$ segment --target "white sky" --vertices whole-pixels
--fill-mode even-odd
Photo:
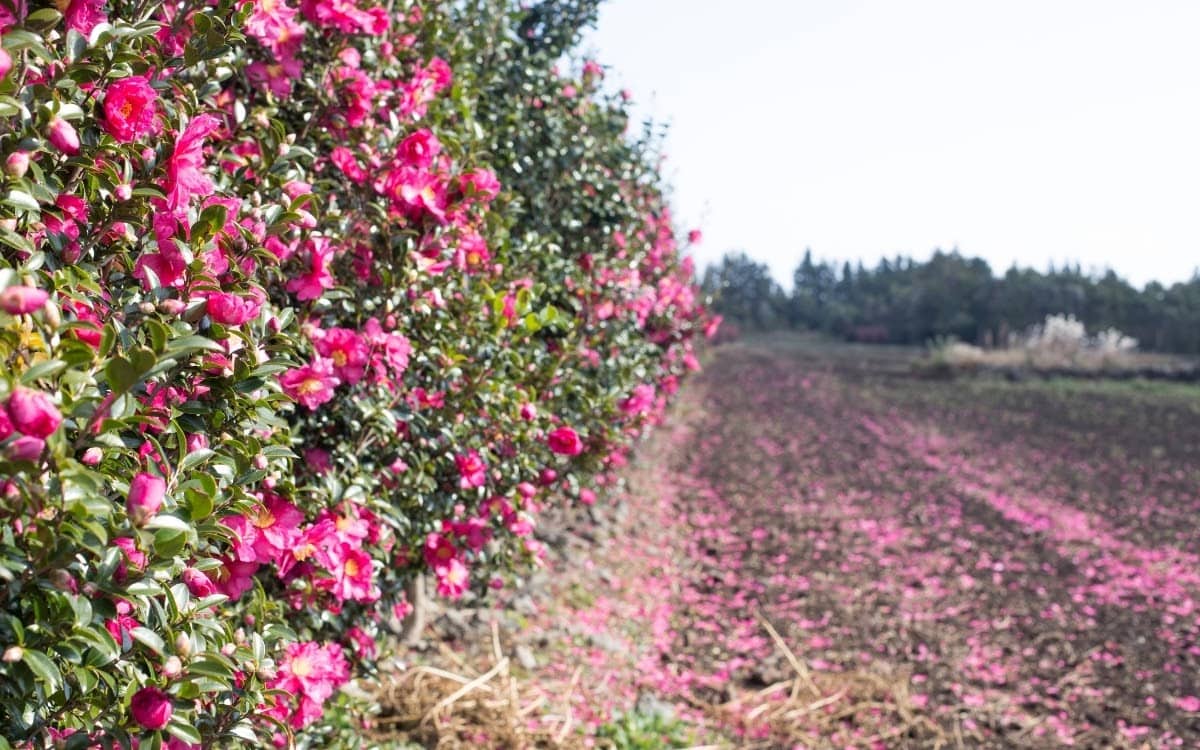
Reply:
[[[609,83],[632,91],[640,113],[671,125],[667,148],[677,219],[683,227],[700,226],[706,235],[696,259],[706,263],[735,248],[767,262],[786,287],[805,246],[821,258],[876,261],[881,254],[927,257],[935,246],[984,257],[1000,272],[1013,262],[1034,267],[1077,260],[1087,269],[1110,267],[1137,284],[1188,279],[1200,264],[1200,0],[735,0],[609,0],[587,45],[609,69]]]

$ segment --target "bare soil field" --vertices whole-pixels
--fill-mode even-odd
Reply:
[[[911,351],[776,338],[721,346],[634,467],[627,471],[629,493],[603,539],[579,539],[567,526],[552,533],[557,558],[531,589],[516,594],[519,614],[501,614],[503,651],[522,649],[528,679],[555,737],[601,731],[614,712],[659,711],[691,727],[686,742],[743,747],[1200,748],[1200,388],[1184,384],[1088,381],[923,380],[910,374]],[[663,746],[686,745],[664,735]]]

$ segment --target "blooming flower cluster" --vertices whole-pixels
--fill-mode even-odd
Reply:
[[[81,0],[52,8],[0,7],[0,162],[0,495],[0,685],[0,722],[10,743],[26,748],[85,732],[90,743],[129,744],[154,736],[171,747],[228,746],[276,738],[272,717],[297,732],[311,728],[356,667],[373,658],[383,621],[411,611],[410,591],[428,576],[440,597],[480,596],[544,552],[534,530],[542,507],[573,498],[589,504],[694,362],[691,340],[706,322],[674,240],[651,152],[624,139],[624,111],[597,91],[603,72],[593,64],[571,80],[552,71],[556,56],[514,33],[527,10],[508,0],[491,0],[487,16],[515,26],[497,42],[494,28],[460,4],[329,0],[241,0],[128,4]],[[485,41],[497,51],[491,67],[481,68],[474,52]],[[579,168],[542,171],[560,151]]]

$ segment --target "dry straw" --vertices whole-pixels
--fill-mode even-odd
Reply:
[[[582,672],[577,669],[556,713],[543,694],[535,695],[530,685],[522,685],[510,671],[510,660],[502,654],[498,626],[492,623],[491,667],[482,672],[475,670],[461,657],[443,645],[439,652],[462,674],[427,665],[414,666],[381,682],[373,693],[382,710],[374,722],[374,738],[414,742],[422,747],[449,750],[461,748],[551,748],[568,750],[585,747],[582,737],[575,732],[570,700]]]
[[[551,700],[531,682],[518,680],[509,670],[510,660],[502,654],[498,625],[492,623],[490,669],[476,671],[461,656],[441,645],[441,656],[453,664],[458,673],[427,665],[413,666],[378,685],[374,695],[382,709],[374,724],[374,738],[408,741],[427,748],[454,750],[461,748],[548,748],[570,750],[604,744],[587,744],[574,719],[570,701],[582,675],[582,667],[576,668],[562,697]],[[906,674],[889,676],[863,671],[814,674],[769,622],[760,613],[757,617],[793,670],[794,676],[758,690],[739,693],[722,705],[691,698],[686,699],[707,718],[713,731],[736,729],[746,736],[765,737],[760,741],[745,740],[698,746],[690,750],[779,747],[782,740],[789,746],[826,747],[831,738],[853,728],[875,727],[875,734],[856,739],[863,747],[882,742],[890,747],[942,748],[955,744],[935,722],[918,712],[912,702]]]

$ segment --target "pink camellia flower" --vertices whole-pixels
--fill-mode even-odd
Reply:
[[[433,570],[446,564],[458,555],[458,550],[448,537],[436,532],[432,532],[427,536],[422,553],[426,562]]]
[[[211,115],[203,114],[192,119],[176,140],[174,151],[166,163],[167,175],[163,189],[167,196],[167,208],[173,215],[180,216],[185,215],[193,197],[207,197],[214,192],[215,186],[204,170],[203,145],[206,138],[220,127],[219,119]]]
[[[437,174],[420,169],[408,167],[401,167],[388,173],[383,183],[384,193],[391,198],[393,207],[400,211],[413,220],[418,220],[428,214],[440,222],[446,222],[447,200],[445,186]]]
[[[231,551],[234,559],[241,562],[255,563],[260,561],[260,556],[258,551],[260,534],[258,526],[245,516],[235,514],[222,517],[219,521],[233,532],[232,545]]]
[[[291,503],[282,497],[272,494],[267,494],[262,505],[246,517],[249,522],[257,531],[253,544],[257,560],[272,560],[278,562],[293,548],[299,536],[299,527],[304,521],[304,514]]]
[[[356,546],[342,542],[336,549],[333,556],[335,578],[331,591],[338,599],[368,602],[378,599],[379,593],[373,586],[373,568],[371,556]]]
[[[301,0],[301,8],[306,18],[315,24],[336,28],[346,34],[366,33],[378,35],[386,31],[390,22],[387,12],[380,7],[363,10],[355,3],[348,0]]]
[[[619,407],[623,413],[630,416],[644,414],[650,409],[654,402],[655,394],[655,389],[653,385],[645,384],[641,384],[635,387],[631,395],[620,402]]]
[[[2,441],[14,434],[15,430],[7,414],[6,410],[0,408],[0,441]]]
[[[333,364],[335,374],[342,382],[352,385],[362,380],[369,356],[366,344],[356,332],[347,328],[331,328],[324,331],[324,335],[314,341],[314,346],[319,354],[329,359]]]
[[[217,592],[227,596],[235,602],[240,596],[253,587],[253,577],[259,567],[259,563],[224,559],[222,566],[214,570],[213,583],[217,587]]]
[[[7,416],[15,429],[26,435],[44,439],[54,433],[62,422],[61,414],[47,394],[24,388],[19,388],[10,395],[6,405]]]
[[[23,22],[28,12],[26,0],[11,0],[7,2],[0,2],[0,33],[6,32],[15,26]]]
[[[120,142],[128,143],[155,132],[158,95],[146,77],[136,75],[120,79],[110,84],[105,92],[103,104],[104,116],[104,130]]]
[[[1191,712],[1200,712],[1200,697],[1190,695],[1181,697],[1177,701],[1177,705],[1182,711]]]
[[[106,620],[104,624],[106,629],[110,634],[116,643],[124,649],[132,645],[131,631],[141,625],[134,617],[130,615],[127,603],[121,601],[119,605],[118,614],[114,617]]]
[[[455,457],[456,465],[460,475],[459,482],[460,489],[469,489],[481,487],[487,482],[487,466],[477,451],[471,450],[465,454],[461,454]]]
[[[263,300],[244,297],[238,295],[222,292],[216,292],[209,295],[207,299],[207,312],[213,321],[222,325],[239,326],[258,316]]]
[[[331,400],[334,394],[334,389],[341,381],[334,375],[333,364],[330,360],[318,357],[310,363],[301,367],[292,369],[280,376],[279,381],[284,393],[310,410],[314,410],[319,406]]]
[[[88,37],[97,25],[107,22],[108,18],[103,9],[106,0],[61,0],[56,3],[63,14],[68,29],[77,31],[85,37]]]
[[[547,437],[547,443],[553,453],[561,455],[574,456],[579,455],[584,449],[583,443],[578,434],[573,428],[563,426],[551,431]]]
[[[11,56],[7,51],[0,48],[0,79],[6,77],[11,70],[13,65]]]
[[[193,597],[202,598],[217,593],[217,587],[213,582],[204,572],[192,567],[188,567],[183,570],[181,577]]]
[[[408,166],[426,168],[432,165],[434,160],[440,152],[441,145],[435,134],[427,128],[423,128],[406,137],[397,148],[396,154],[398,159]]]
[[[145,553],[139,550],[134,539],[127,537],[121,537],[113,539],[113,545],[122,550],[124,560],[120,564],[120,569],[123,569],[126,561],[137,571],[141,571],[145,567],[147,560]]]
[[[312,237],[306,243],[309,265],[307,272],[288,281],[285,288],[296,296],[299,301],[306,301],[319,299],[325,290],[333,287],[334,280],[328,268],[335,252],[328,237]]]
[[[25,286],[12,286],[0,291],[0,308],[10,314],[26,314],[34,312],[42,308],[49,298],[49,294],[43,290]]]
[[[719,315],[714,315],[706,324],[704,328],[704,336],[709,339],[712,339],[716,334],[720,326],[723,321],[723,317]]]
[[[701,229],[694,229],[688,232],[687,239],[690,244],[697,244],[701,242],[703,237]]]
[[[173,713],[173,706],[170,696],[162,690],[153,686],[147,686],[136,692],[130,702],[130,713],[133,719],[143,728],[151,730],[159,730],[166,727]]]
[[[521,405],[519,412],[521,419],[527,421],[531,421],[535,419],[537,415],[537,408],[532,404],[527,402]]]
[[[363,184],[367,178],[367,173],[359,163],[350,149],[344,146],[335,146],[330,153],[330,161],[349,179],[356,184]]]
[[[454,558],[444,565],[435,568],[436,586],[437,593],[441,596],[451,599],[458,599],[467,591],[469,582],[469,570],[459,559]]]
[[[494,199],[499,194],[501,186],[494,173],[488,169],[478,168],[460,176],[459,181],[460,188],[465,195],[488,202]]]
[[[285,657],[281,660],[277,676],[268,683],[267,688],[281,691],[294,700],[299,699],[294,713],[284,696],[277,696],[275,705],[267,709],[270,714],[281,720],[287,720],[292,727],[299,730],[321,716],[324,704],[338,688],[349,680],[350,673],[340,644],[332,643],[323,646],[315,642],[300,642],[287,645]]]
[[[476,232],[470,230],[460,237],[458,245],[455,251],[455,266],[460,270],[469,271],[478,269],[490,259],[490,252],[483,237]]]
[[[48,126],[47,134],[49,142],[57,149],[67,155],[77,155],[80,150],[80,143],[78,133],[70,123],[57,116],[52,118]]]
[[[377,656],[378,648],[376,641],[366,632],[358,626],[354,626],[346,631],[346,636],[360,659],[373,659]]]
[[[129,516],[134,525],[139,527],[143,526],[158,513],[162,506],[165,494],[166,484],[164,478],[143,472],[136,475],[131,482],[126,507]]]

